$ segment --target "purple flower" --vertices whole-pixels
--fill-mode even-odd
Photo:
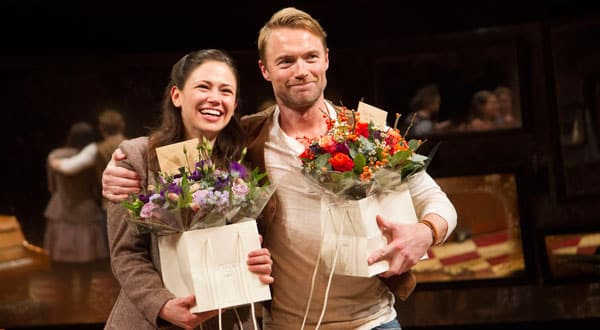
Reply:
[[[249,189],[247,185],[243,180],[239,179],[233,184],[232,188],[232,192],[237,196],[244,196],[248,193]]]
[[[178,194],[178,195],[182,193],[182,188],[174,182],[168,185],[167,190],[168,192]]]
[[[196,169],[189,175],[189,179],[195,181],[199,181],[202,177],[202,172],[197,169]]]
[[[150,218],[152,215],[153,211],[156,206],[154,203],[148,203],[144,204],[140,212],[140,217],[145,218]]]
[[[336,151],[341,153],[348,154],[349,154],[349,148],[346,143],[337,143],[336,146]]]
[[[214,193],[215,203],[220,210],[222,210],[229,206],[229,193],[228,191],[224,191],[220,192],[221,191],[215,191]]]
[[[150,200],[150,198],[151,194],[146,195],[144,194],[139,194],[138,196],[139,200],[143,202],[145,204],[149,202]]]
[[[202,206],[206,205],[211,200],[213,196],[213,192],[209,190],[198,190],[192,194],[192,200],[196,203]]]
[[[241,164],[235,161],[234,161],[230,163],[230,171],[232,176],[236,177],[245,178],[248,176],[248,172],[246,168]]]
[[[215,172],[215,180],[214,189],[218,191],[220,191],[224,189],[228,186],[229,182],[229,177],[227,172],[224,172],[217,170]]]
[[[375,140],[379,140],[381,137],[381,133],[383,133],[379,130],[374,130],[373,132],[373,136]]]
[[[309,146],[310,151],[314,154],[317,155],[321,153],[322,149],[319,144],[316,143]]]

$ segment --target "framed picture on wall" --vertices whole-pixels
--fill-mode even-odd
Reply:
[[[550,234],[545,236],[544,240],[547,259],[547,264],[550,275],[553,280],[558,281],[580,279],[596,279],[600,277],[600,232],[596,231],[594,232],[584,232],[561,234]]]
[[[597,42],[600,37],[600,20],[595,20],[574,24],[568,24],[552,27],[551,34],[552,54],[556,96],[556,104],[558,120],[560,152],[558,156],[558,167],[560,171],[558,178],[558,184],[561,197],[567,199],[600,194],[600,47]]]
[[[428,258],[417,263],[413,270],[419,282],[424,283],[520,278],[525,274],[526,266],[522,245],[521,220],[518,203],[516,176],[508,173],[489,173],[491,174],[436,178],[436,181],[455,206],[458,216],[458,225],[445,244],[431,248],[428,254]]]
[[[522,127],[520,75],[518,42],[506,39],[491,43],[482,36],[480,41],[464,42],[460,45],[444,46],[439,49],[421,49],[406,53],[390,54],[378,57],[374,65],[376,100],[381,107],[402,115],[403,128],[411,127],[407,134],[417,137],[436,135],[449,135],[470,132],[484,132],[518,128]]]

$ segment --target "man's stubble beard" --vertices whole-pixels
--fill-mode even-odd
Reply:
[[[284,95],[279,95],[279,98],[284,105],[289,108],[296,110],[306,110],[310,108],[318,102],[322,95],[324,95],[324,91],[326,87],[326,81],[323,87],[319,86],[315,92],[308,96],[304,97],[296,97],[290,93],[284,93]]]

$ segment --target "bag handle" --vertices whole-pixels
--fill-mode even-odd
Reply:
[[[327,306],[328,297],[330,288],[332,283],[332,280],[337,262],[337,258],[339,253],[342,235],[343,234],[344,224],[346,218],[350,219],[349,211],[346,209],[340,225],[340,231],[337,237],[336,243],[336,247],[334,257],[325,292],[324,300],[323,305],[319,319],[314,330],[318,330],[323,319]],[[312,299],[317,271],[319,266],[322,251],[323,239],[321,241],[316,263],[311,282],[311,286],[308,301],[303,320],[301,327],[301,330],[303,330],[307,319]],[[330,207],[328,211],[330,217],[328,218],[333,219],[333,215]],[[322,223],[322,232],[324,232],[327,222]]]
[[[259,330],[256,322],[256,314],[252,298],[251,291],[249,295],[248,290],[251,290],[250,286],[247,284],[245,276],[241,275],[241,285],[243,293],[247,301],[250,301],[251,309],[251,313],[253,324],[254,330]],[[240,265],[244,259],[244,255],[245,247],[244,241],[241,236],[239,230],[236,236],[236,246],[237,250],[236,257],[236,264]],[[243,330],[243,324],[237,310],[233,308],[234,313],[237,320],[239,328]],[[219,317],[218,321],[219,325],[219,330],[222,330],[222,325],[221,304],[219,299],[218,305],[219,313]]]
[[[253,324],[254,330],[259,330],[256,321],[256,314],[254,304],[252,297],[251,286],[246,282],[246,277],[242,275],[241,278],[242,283],[242,287],[246,300],[250,302],[251,309],[251,313]],[[238,252],[237,256],[238,260],[238,265],[241,264],[245,257],[243,253],[247,249],[242,238],[239,231],[237,233],[237,242],[236,246],[238,246]],[[240,329],[242,329],[242,323],[236,310],[236,315],[240,324]]]

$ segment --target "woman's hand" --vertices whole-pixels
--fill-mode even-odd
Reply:
[[[192,296],[171,299],[163,306],[159,312],[159,316],[160,318],[186,330],[191,330],[198,326],[207,320],[219,314],[218,310],[204,312],[195,314],[190,312],[190,308],[195,305],[195,296]]]
[[[272,261],[270,253],[267,248],[260,248],[262,249],[254,250],[249,252],[247,262],[249,271],[250,271],[258,275],[262,283],[267,284],[273,283],[274,279],[271,275],[273,261]],[[259,235],[261,243],[262,243],[262,237],[263,236]]]

